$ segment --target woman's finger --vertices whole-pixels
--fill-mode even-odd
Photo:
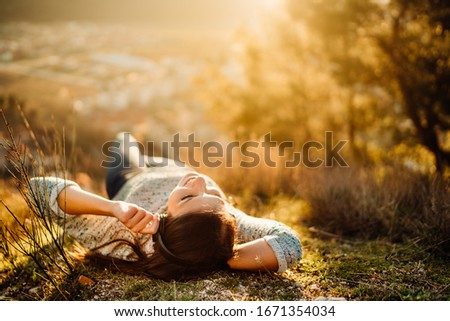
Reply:
[[[145,226],[145,228],[140,231],[140,233],[147,234],[156,234],[157,230],[158,231],[160,220],[159,215],[153,215],[153,218],[151,222]]]
[[[153,214],[147,211],[143,210],[143,215],[140,221],[135,224],[131,229],[134,232],[141,232],[142,234],[142,230],[153,220]]]
[[[146,211],[143,210],[138,208],[131,218],[129,218],[125,225],[130,229],[133,229],[145,216]]]

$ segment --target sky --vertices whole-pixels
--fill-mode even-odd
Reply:
[[[53,0],[0,0],[0,19],[4,21],[12,20],[39,21],[72,20],[83,20],[99,22],[103,21],[110,22],[144,23],[156,26],[168,28],[206,29],[216,30],[233,28],[244,22],[248,22],[256,17],[260,10],[272,10],[281,0],[73,0],[69,1]]]

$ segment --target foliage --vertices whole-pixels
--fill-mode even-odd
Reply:
[[[298,189],[300,196],[306,200],[311,208],[310,216],[306,220],[311,226],[318,226],[339,235],[356,236],[362,239],[373,239],[381,237],[387,237],[394,242],[404,242],[413,239],[422,250],[440,256],[447,257],[450,252],[450,198],[448,181],[438,176],[429,177],[398,168],[377,168],[372,170],[359,168],[326,170],[320,173],[306,173]]]
[[[318,139],[324,130],[333,130],[336,137],[349,139],[352,155],[364,163],[374,163],[368,149],[386,150],[405,143],[413,149],[420,143],[435,157],[435,165],[427,170],[444,172],[449,163],[449,124],[450,62],[447,55],[450,50],[450,34],[447,21],[449,9],[447,1],[359,1],[355,0],[311,1],[287,1],[286,14],[266,25],[262,32],[241,32],[236,40],[238,49],[225,68],[212,67],[203,81],[204,97],[211,112],[211,118],[235,138],[242,139],[259,138],[269,131],[277,141],[290,140],[300,144],[311,139]]]
[[[13,130],[1,109],[1,115],[9,138],[2,140],[2,146],[6,151],[6,158],[9,165],[7,169],[27,209],[23,211],[13,211],[2,197],[0,202],[13,224],[2,221],[0,226],[2,239],[1,254],[2,260],[8,260],[11,265],[16,268],[23,258],[31,259],[36,266],[36,274],[45,280],[64,298],[64,293],[59,287],[59,277],[70,275],[73,271],[73,263],[65,248],[65,236],[64,231],[60,229],[52,221],[50,203],[41,201],[48,199],[49,195],[43,194],[38,190],[32,189],[30,180],[32,176],[44,175],[46,168],[43,164],[44,155],[43,150],[21,109],[17,106],[18,113],[22,118],[23,123],[34,146],[35,153],[30,153],[26,146],[15,138]],[[55,172],[62,174],[66,172],[64,158],[64,141],[58,143],[57,138],[54,143],[57,148],[54,152]],[[29,169],[34,167],[34,171]],[[57,156],[62,156],[62,159]]]
[[[330,3],[326,1],[311,1],[306,7],[310,9],[304,14],[297,1],[289,1],[291,13],[294,21],[306,23],[309,31],[316,34],[322,41],[321,45],[326,59],[333,64],[332,73],[337,80],[349,93],[349,126],[354,127],[362,107],[366,109],[371,106],[358,107],[354,99],[358,91],[373,99],[380,95],[373,89],[377,89],[390,97],[384,110],[391,115],[397,114],[396,105],[400,106],[403,115],[410,123],[410,128],[399,137],[402,142],[414,136],[417,142],[427,147],[435,156],[436,170],[443,171],[450,163],[450,154],[447,144],[449,129],[450,62],[447,57],[450,47],[450,30],[448,30],[449,4],[444,1],[411,1],[393,0],[388,2],[370,1],[341,0]],[[390,123],[390,129],[399,131],[398,123]],[[365,132],[367,128],[363,127],[360,131]],[[385,117],[380,111],[381,120]]]

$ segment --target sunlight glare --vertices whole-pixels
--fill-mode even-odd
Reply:
[[[262,1],[264,5],[267,9],[272,9],[278,7],[282,1],[283,0],[262,0]]]

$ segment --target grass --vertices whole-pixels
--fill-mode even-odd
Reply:
[[[257,209],[269,213],[265,216],[280,220],[292,226],[300,235],[304,249],[304,258],[298,266],[282,274],[247,273],[241,272],[221,271],[202,279],[185,282],[165,282],[140,276],[133,276],[116,273],[80,263],[76,264],[72,273],[66,276],[56,273],[55,277],[59,282],[59,289],[64,292],[64,297],[49,284],[39,277],[39,270],[31,260],[23,260],[15,267],[7,264],[4,257],[1,270],[0,289],[0,300],[161,300],[165,301],[200,300],[279,300],[283,301],[312,300],[330,298],[344,298],[348,300],[450,300],[450,270],[448,262],[423,251],[415,242],[392,243],[384,239],[372,240],[348,239],[305,226],[299,218],[299,211],[308,211],[308,206],[301,200],[278,196],[268,204]],[[80,281],[80,276],[84,276],[93,281],[92,285]]]
[[[379,240],[355,244],[331,242],[322,243],[310,256],[311,260],[307,260],[298,270],[304,274],[312,274],[316,276],[312,278],[311,282],[316,285],[315,291],[326,293],[333,296],[342,296],[351,300],[450,300],[450,295],[448,262],[433,259],[425,255],[418,257],[411,244],[396,245]]]

